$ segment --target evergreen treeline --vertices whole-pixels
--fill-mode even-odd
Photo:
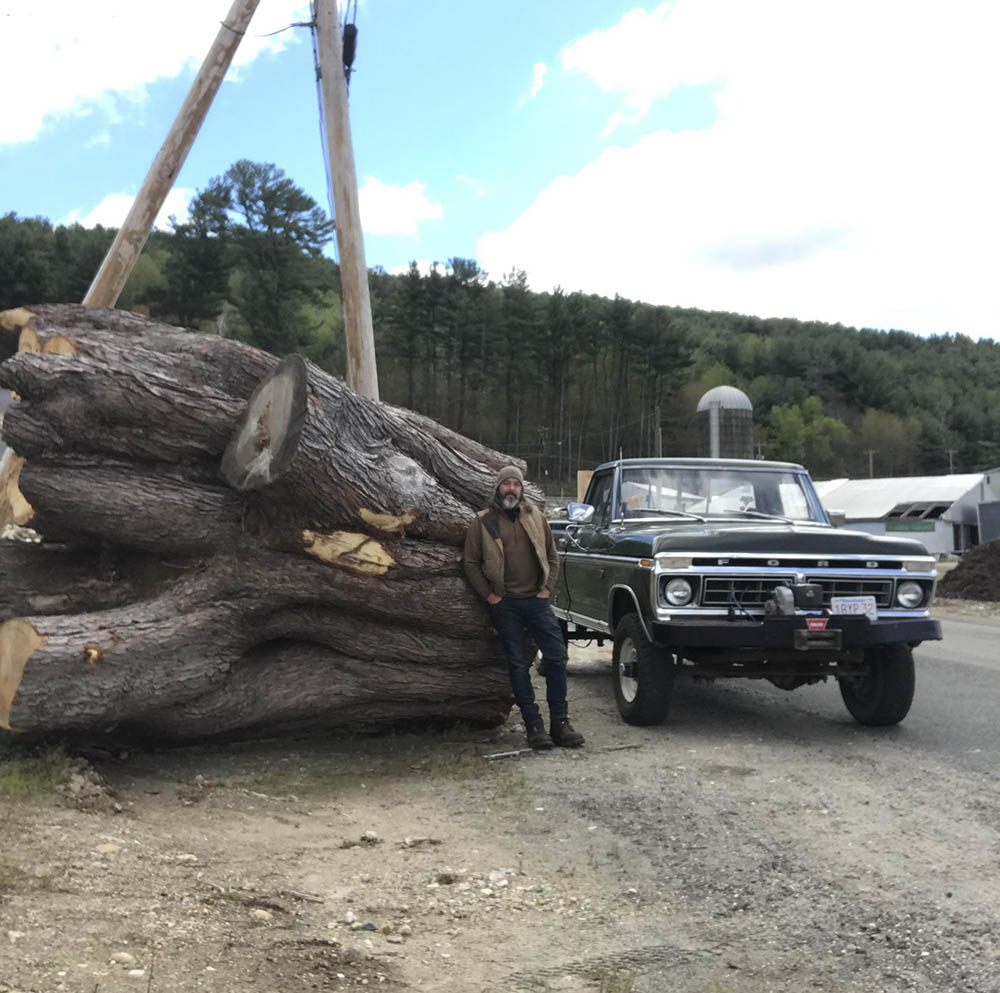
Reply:
[[[815,477],[868,476],[870,455],[876,476],[971,471],[1000,465],[1000,343],[961,336],[920,337],[900,331],[880,332],[788,319],[765,319],[562,292],[533,293],[523,271],[492,280],[474,260],[454,258],[423,276],[413,264],[403,276],[372,270],[370,281],[382,399],[426,413],[462,433],[528,460],[530,474],[550,489],[574,487],[575,471],[611,458],[655,454],[661,436],[663,454],[696,455],[695,406],[703,391],[720,384],[736,385],[752,398],[761,456],[805,463]],[[337,265],[321,254],[334,230],[322,209],[275,166],[242,160],[196,195],[188,222],[152,235],[118,303],[162,319],[245,340],[277,353],[298,351],[340,376],[345,366]],[[38,302],[81,300],[115,232],[109,229],[59,226],[10,214],[0,218],[0,309]]]

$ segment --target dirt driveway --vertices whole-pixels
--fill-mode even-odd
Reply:
[[[898,748],[892,734],[866,734],[843,718],[812,720],[789,708],[776,690],[766,698],[726,689],[690,687],[680,693],[674,719],[662,728],[634,729],[619,722],[608,676],[609,647],[573,650],[570,691],[574,720],[589,737],[584,750],[486,758],[521,747],[521,728],[370,738],[276,741],[97,757],[63,774],[59,791],[0,800],[0,993],[151,991],[283,991],[375,988],[398,991],[601,991],[605,993],[756,993],[792,991],[1000,991],[1000,790],[931,757]]]

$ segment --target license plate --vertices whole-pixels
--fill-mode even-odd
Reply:
[[[877,620],[877,612],[875,596],[848,596],[846,597],[832,597],[830,603],[830,613],[836,615],[864,615],[871,621]]]

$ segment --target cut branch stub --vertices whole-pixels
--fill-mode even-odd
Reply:
[[[314,531],[336,529],[407,536],[459,546],[476,509],[486,503],[492,493],[495,470],[480,460],[482,446],[442,429],[428,418],[355,395],[344,383],[297,357],[289,357],[256,390],[223,457],[222,473],[231,486],[243,491],[258,490],[270,505],[294,511],[303,526]]]
[[[20,334],[35,315],[31,311],[23,307],[0,311],[0,362],[18,350]]]
[[[231,486],[240,491],[254,490],[266,485],[282,475],[290,463],[298,446],[306,413],[308,372],[304,361],[299,355],[289,355],[282,360],[276,369],[257,386],[248,403],[235,435],[227,447],[222,460],[222,473]]]
[[[0,624],[0,729],[13,730],[10,721],[10,710],[21,683],[26,662],[34,652],[45,644],[45,640],[27,620],[15,618]]]
[[[20,399],[4,415],[4,438],[20,455],[30,458],[53,452],[91,452],[148,462],[186,462],[204,457],[217,463],[246,404],[243,399],[214,388],[199,375],[201,363],[180,352],[164,353],[122,342],[116,347],[91,348],[88,355],[21,352],[0,364],[0,385],[16,392]]]
[[[28,524],[34,516],[34,510],[22,493],[20,487],[20,475],[25,463],[24,459],[8,449],[0,458],[0,526],[12,523],[21,526]]]

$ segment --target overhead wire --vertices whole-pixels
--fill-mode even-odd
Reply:
[[[255,35],[255,37],[260,37],[264,38],[274,36],[296,27],[311,27],[314,22],[293,22],[283,27],[271,32]],[[246,32],[239,32],[237,32],[244,36]],[[223,22],[219,22],[225,24],[223,26],[230,27]]]

